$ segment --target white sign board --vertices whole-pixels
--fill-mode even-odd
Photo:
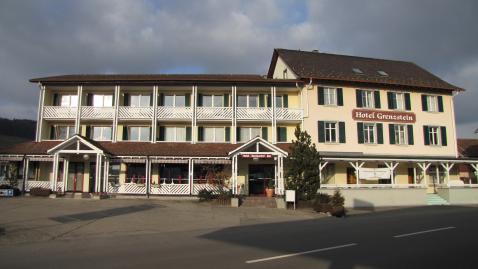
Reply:
[[[389,179],[391,176],[390,169],[388,168],[360,168],[359,171],[359,179],[370,180],[385,179]]]
[[[286,190],[285,193],[285,197],[286,203],[289,202],[290,202],[294,203],[294,211],[296,206],[295,207],[296,201],[295,203],[296,198],[295,190]]]
[[[12,197],[13,195],[13,189],[0,189],[0,196],[7,197]]]

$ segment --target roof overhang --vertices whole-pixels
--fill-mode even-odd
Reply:
[[[77,134],[67,139],[61,143],[53,147],[47,151],[48,154],[65,153],[81,154],[92,153],[104,154],[106,152],[102,148],[92,143],[85,138]],[[83,146],[87,149],[81,147]]]
[[[287,157],[288,153],[271,143],[258,136],[257,136],[244,144],[235,149],[227,154],[231,157],[237,155],[241,153],[246,149],[254,145],[256,145],[256,152],[258,152],[259,145],[264,147],[271,151],[269,152],[275,153],[283,157]]]

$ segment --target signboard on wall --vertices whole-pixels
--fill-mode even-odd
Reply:
[[[262,159],[266,158],[269,159],[267,158],[272,158],[272,154],[241,154],[241,157],[244,158]]]
[[[415,113],[410,112],[394,111],[369,110],[360,109],[352,109],[352,119],[360,121],[371,121],[388,122],[411,123],[416,123],[416,117]]]
[[[388,168],[360,168],[359,171],[359,179],[370,180],[385,179],[389,179],[391,176],[390,169]]]

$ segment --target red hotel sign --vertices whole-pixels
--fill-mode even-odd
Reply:
[[[365,121],[393,122],[410,123],[415,123],[416,119],[415,113],[407,112],[387,111],[373,110],[354,109],[352,112],[352,116],[354,120]]]
[[[272,158],[272,154],[241,154],[241,157],[246,158]]]

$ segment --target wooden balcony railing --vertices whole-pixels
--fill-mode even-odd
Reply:
[[[236,116],[238,120],[271,120],[272,118],[272,109],[268,107],[254,108],[238,107],[236,111]]]
[[[164,106],[161,106],[157,107],[157,118],[160,119],[191,119],[192,117],[192,108],[190,107],[180,107]]]
[[[82,106],[81,111],[81,118],[84,119],[111,119],[111,121],[114,117],[115,109],[114,107],[100,107],[86,106]]]
[[[228,120],[232,119],[232,107],[197,107],[196,112],[197,110],[197,119],[202,120]]]
[[[43,118],[48,119],[72,119],[76,118],[77,114],[77,107],[72,107],[52,106],[44,106],[43,111]]]
[[[136,107],[124,106],[120,106],[119,109],[118,114],[118,118],[123,119],[152,119],[153,115],[153,107]]]

